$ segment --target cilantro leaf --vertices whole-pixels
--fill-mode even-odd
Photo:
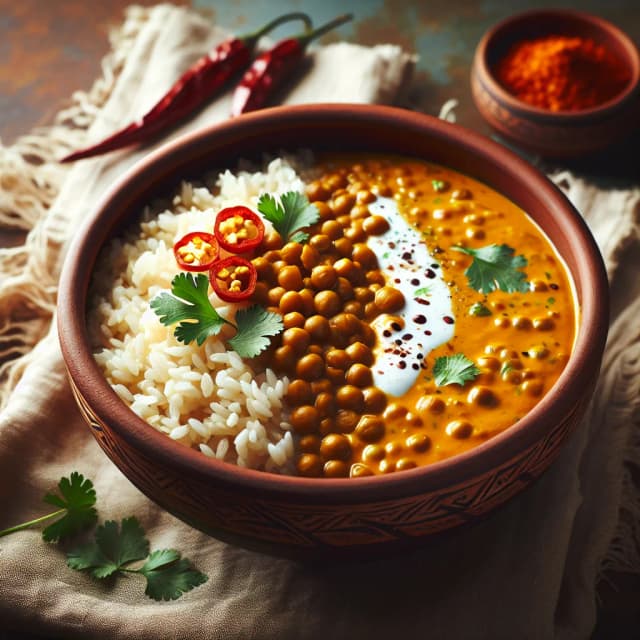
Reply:
[[[257,209],[273,226],[282,237],[284,241],[305,242],[308,238],[308,234],[295,233],[317,222],[319,218],[319,211],[314,205],[310,204],[305,194],[298,192],[290,191],[280,196],[280,203],[270,194],[265,193],[260,196]]]
[[[514,249],[505,244],[501,245],[494,244],[476,249],[456,246],[451,249],[473,256],[473,263],[466,269],[465,274],[468,278],[471,287],[485,294],[500,289],[507,292],[529,292],[529,284],[526,280],[526,274],[519,269],[527,265],[526,257],[519,255],[514,255]]]
[[[135,517],[123,519],[120,527],[116,521],[108,521],[96,530],[95,541],[78,547],[67,553],[67,566],[76,570],[86,570],[95,578],[102,579],[122,572],[142,574],[147,581],[145,594],[156,600],[164,600],[177,599],[184,593],[205,582],[209,578],[194,569],[189,561],[181,558],[180,553],[172,549],[154,551],[149,556],[149,544],[144,531]],[[127,568],[130,563],[146,559],[144,565],[136,569]]]
[[[181,558],[180,553],[172,549],[153,551],[146,562],[138,571],[147,578],[146,595],[155,600],[175,600],[185,593],[207,581],[208,577],[204,574],[194,569],[189,561]]]
[[[91,481],[77,472],[72,472],[69,478],[62,477],[58,485],[62,497],[51,493],[45,495],[44,502],[65,509],[66,513],[58,520],[44,529],[42,533],[44,541],[53,542],[68,537],[93,524],[97,521],[97,513],[94,505],[96,501],[96,494]]]
[[[300,243],[298,244],[303,244],[307,242],[309,238],[309,234],[305,232],[299,231],[297,231],[291,235],[289,239],[291,240],[289,241]]]
[[[259,305],[255,305],[238,311],[235,318],[237,326],[237,332],[235,336],[228,340],[229,345],[242,357],[254,357],[267,348],[270,342],[268,336],[276,335],[283,330],[283,323],[280,314],[267,311]]]
[[[1,537],[23,530],[50,519],[62,516],[52,524],[45,528],[42,533],[43,539],[48,542],[55,542],[75,534],[86,527],[93,525],[97,519],[97,513],[94,507],[96,496],[92,482],[77,472],[73,472],[69,478],[62,477],[58,485],[62,497],[56,494],[47,493],[43,499],[46,503],[59,507],[56,511],[5,529],[0,532]]]
[[[480,317],[491,316],[492,314],[491,310],[482,303],[476,302],[470,306],[469,311],[469,315],[476,316]]]
[[[116,521],[108,521],[96,530],[96,541],[100,549],[107,557],[112,558],[117,568],[121,567],[131,562],[145,558],[149,553],[149,543],[144,536],[144,531],[135,517],[130,517],[122,520],[120,531]]]
[[[224,324],[229,322],[220,316],[211,304],[208,297],[209,280],[204,274],[198,274],[194,277],[191,273],[181,273],[173,277],[171,294],[161,293],[150,302],[151,307],[159,318],[161,323],[166,326],[179,322],[175,330],[175,337],[186,345],[195,340],[200,347],[208,336],[217,335]]]
[[[136,560],[143,560],[149,554],[149,543],[144,536],[144,531],[135,517],[123,519],[121,529],[116,521],[108,521],[96,529],[95,542],[86,544],[73,549],[67,554],[68,566],[77,570],[90,570],[91,575],[100,579],[105,578],[121,570],[128,564]]]
[[[471,360],[467,358],[464,354],[459,353],[451,356],[445,356],[437,358],[433,368],[433,374],[437,386],[443,386],[451,384],[458,384],[462,386],[468,381],[474,380],[480,373],[480,371]]]
[[[74,548],[67,553],[67,565],[77,571],[90,569],[91,574],[98,578],[103,578],[112,574],[115,569],[112,570],[113,563],[106,557],[98,546],[94,543],[86,543]]]
[[[430,286],[425,286],[427,287],[422,287],[415,290],[413,294],[414,298],[423,297],[428,297],[432,295],[431,288]]]
[[[448,185],[445,181],[434,179],[430,182],[432,183],[433,190],[439,193],[443,192],[447,189]]]

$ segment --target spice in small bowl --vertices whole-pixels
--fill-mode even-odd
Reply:
[[[573,157],[590,154],[610,145],[640,125],[640,60],[637,49],[626,35],[615,26],[595,16],[571,11],[546,10],[520,14],[500,23],[484,36],[477,48],[472,73],[472,93],[477,106],[484,118],[501,136],[527,150],[549,157]]]
[[[604,45],[597,43],[594,39],[580,36],[550,35],[534,39],[516,42],[495,67],[496,75],[502,86],[515,97],[533,106],[552,111],[578,111],[600,106],[619,95],[628,84],[631,76],[629,68]]]

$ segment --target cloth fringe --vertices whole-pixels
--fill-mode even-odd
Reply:
[[[51,232],[43,222],[71,167],[59,163],[58,159],[73,149],[81,147],[86,143],[87,133],[97,114],[109,97],[139,32],[147,18],[149,9],[133,6],[126,9],[124,24],[110,32],[110,51],[101,62],[101,75],[88,91],[78,91],[73,94],[69,105],[58,113],[51,126],[37,128],[31,134],[20,137],[12,147],[0,146],[0,227],[27,232],[24,245],[0,250],[0,360],[0,409],[4,407],[11,392],[16,385],[29,361],[28,355],[34,345],[47,334],[55,308],[57,281],[46,265],[47,244],[51,243]]]

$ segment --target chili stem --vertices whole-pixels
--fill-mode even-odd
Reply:
[[[247,43],[255,43],[258,39],[278,26],[286,22],[298,19],[304,22],[306,31],[309,32],[312,28],[312,22],[307,14],[300,12],[290,12],[292,13],[285,14],[274,19],[253,33],[243,36],[240,39]]]
[[[23,530],[40,523],[52,518],[63,514],[67,512],[67,509],[64,508],[57,511],[24,523],[8,528],[4,530],[0,531],[0,537],[2,537],[18,531]]]
[[[335,18],[329,22],[315,29],[297,37],[298,40],[303,47],[307,45],[309,41],[318,37],[353,19],[353,14],[344,14]]]

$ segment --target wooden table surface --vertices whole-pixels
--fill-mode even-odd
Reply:
[[[224,3],[220,0],[175,1],[206,11],[218,23],[240,33],[250,31],[274,16],[294,9],[309,12],[317,25],[353,7],[355,21],[339,30],[340,38],[366,44],[385,42],[397,43],[420,55],[409,99],[412,107],[434,115],[447,98],[457,98],[460,103],[457,113],[459,123],[487,135],[489,131],[472,104],[468,79],[473,50],[485,29],[515,11],[550,5],[536,0],[467,0],[422,2],[407,0],[360,0],[347,5],[341,0],[298,0],[294,5],[288,0],[272,0],[268,3],[240,0]],[[0,0],[0,140],[7,146],[37,125],[47,125],[75,90],[89,88],[100,72],[100,60],[108,50],[108,29],[120,22],[128,0],[107,0],[101,3],[78,0]],[[600,585],[601,600],[595,639],[640,638],[640,576],[617,575],[613,584]],[[573,2],[564,1],[552,3],[557,7],[570,7],[598,14],[621,26],[636,42],[640,43],[640,0],[584,0]],[[17,240],[15,236],[0,233],[0,244]],[[15,633],[5,635],[0,625],[0,640],[16,639]],[[135,0],[140,5],[156,4],[149,0]]]

